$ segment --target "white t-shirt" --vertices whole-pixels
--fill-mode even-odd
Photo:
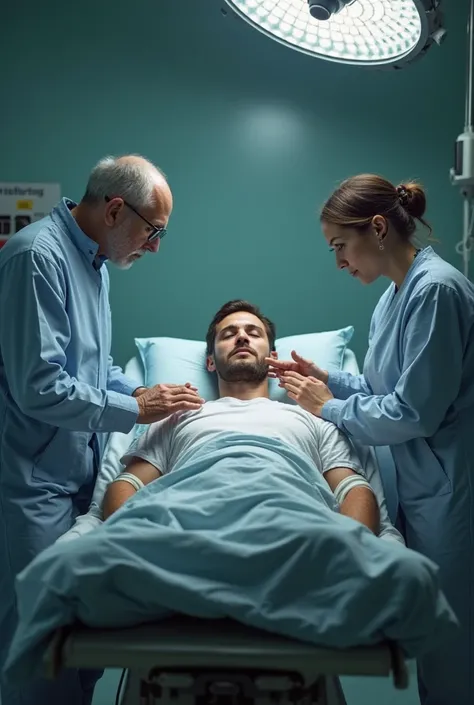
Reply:
[[[217,401],[206,403],[200,411],[177,415],[150,426],[131,446],[121,460],[124,465],[136,456],[148,461],[162,472],[167,473],[173,469],[181,453],[211,439],[216,435],[228,430],[275,438],[286,443],[309,456],[315,467],[315,472],[324,473],[335,467],[346,467],[364,475],[375,493],[380,509],[381,529],[380,538],[404,543],[403,538],[390,522],[381,480],[377,465],[371,458],[370,450],[364,447],[361,462],[347,438],[332,424],[315,417],[298,407],[261,398],[249,401],[242,401],[232,398],[223,398]],[[92,505],[87,514],[78,517],[73,527],[57,540],[69,541],[94,529],[102,523],[102,504],[107,485],[123,470],[116,457],[117,467],[111,471],[110,464],[101,466]]]
[[[173,415],[162,421],[150,425],[147,429],[131,446],[121,461],[124,465],[135,456],[147,461],[164,474],[171,472],[182,454],[191,447],[195,448],[225,431],[230,431],[276,439],[287,444],[308,457],[322,474],[336,467],[348,468],[363,474],[360,462],[347,439],[336,426],[312,415],[299,407],[263,398],[244,400],[225,397],[218,400],[205,403],[200,410]]]

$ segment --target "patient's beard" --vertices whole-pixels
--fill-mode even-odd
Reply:
[[[219,377],[224,381],[228,383],[248,383],[257,385],[262,383],[268,377],[268,365],[262,360],[251,361],[245,360],[224,361],[215,359],[216,370]]]

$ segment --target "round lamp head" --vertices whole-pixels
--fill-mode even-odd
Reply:
[[[399,66],[412,60],[430,47],[433,42],[440,43],[439,38],[445,34],[438,0],[226,0],[227,4],[244,20],[264,34],[288,47],[312,56],[340,63],[365,66]]]

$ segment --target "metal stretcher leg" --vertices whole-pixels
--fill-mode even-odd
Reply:
[[[377,676],[392,676],[395,688],[406,688],[408,684],[408,671],[401,651],[392,644],[338,650],[315,646],[251,628],[229,620],[201,620],[178,616],[160,622],[127,629],[92,629],[82,626],[60,630],[54,636],[44,656],[45,674],[52,678],[63,668],[120,668],[128,670],[121,705],[347,705],[338,678],[344,675]]]

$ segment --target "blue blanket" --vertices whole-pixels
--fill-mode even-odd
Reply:
[[[381,541],[362,525],[337,513],[332,492],[307,458],[278,441],[237,434],[226,434],[189,452],[173,472],[142,489],[98,529],[69,543],[53,545],[36,558],[17,578],[19,622],[5,670],[11,682],[19,682],[40,671],[41,655],[55,628],[78,621],[92,627],[122,627],[155,620],[176,612],[204,618],[229,617],[255,627],[324,646],[345,647],[377,643],[387,638],[398,642],[409,656],[418,656],[457,629],[457,621],[438,586],[437,567],[427,559],[397,543]]]

